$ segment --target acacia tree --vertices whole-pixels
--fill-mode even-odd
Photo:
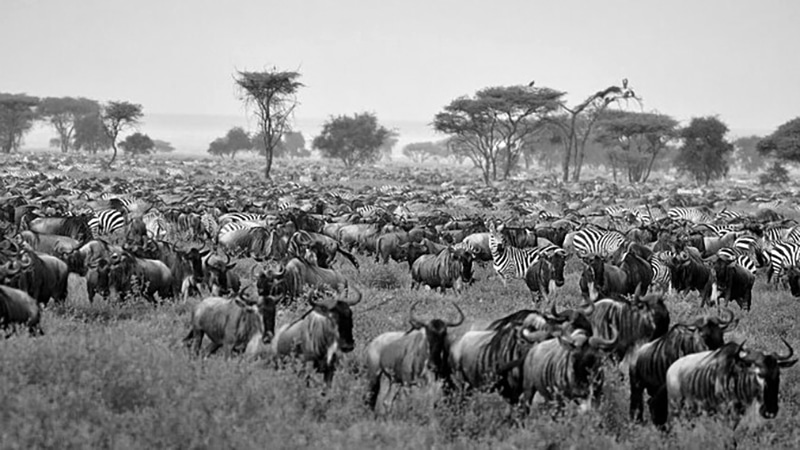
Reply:
[[[280,144],[281,139],[286,132],[290,130],[289,120],[297,104],[296,93],[303,84],[297,81],[301,74],[293,71],[280,71],[275,68],[269,71],[257,72],[238,71],[235,80],[240,89],[241,97],[247,105],[255,105],[254,112],[258,120],[264,149],[266,157],[265,178],[269,180],[272,164],[274,151]]]
[[[623,167],[627,170],[628,182],[644,182],[648,179],[654,164],[658,157],[678,135],[677,130],[678,122],[669,116],[653,113],[643,113],[620,111],[606,111],[598,123],[596,140],[609,149],[608,156],[612,166],[614,180],[617,181],[617,167]]]
[[[422,164],[427,160],[431,158],[439,158],[445,156],[447,153],[447,144],[441,141],[435,142],[427,141],[425,142],[412,143],[405,145],[402,151],[403,155],[407,157],[417,164]]]
[[[85,150],[95,155],[99,151],[104,151],[111,148],[111,141],[105,130],[99,105],[97,105],[97,109],[91,113],[78,118],[75,124],[73,143],[73,147],[78,151]]]
[[[612,85],[591,95],[582,102],[574,107],[568,107],[563,101],[559,106],[565,113],[548,120],[560,134],[560,140],[563,146],[562,175],[562,181],[567,182],[570,178],[570,167],[572,167],[572,181],[576,182],[580,180],[582,166],[585,154],[586,144],[598,119],[609,106],[622,100],[633,99],[639,101],[633,90],[628,87],[627,79],[625,79],[621,86]]]
[[[312,145],[321,152],[323,157],[341,159],[348,169],[356,165],[375,162],[381,157],[381,148],[386,140],[392,136],[391,131],[379,124],[376,116],[370,113],[360,113],[351,117],[343,115],[330,119],[323,125],[323,129],[320,135],[314,138]]]
[[[93,114],[100,108],[96,101],[84,98],[60,97],[49,97],[43,99],[39,105],[39,115],[53,126],[59,137],[61,150],[64,154],[73,148],[74,135],[77,124],[82,117]]]
[[[717,118],[712,116],[698,118],[693,118],[688,126],[679,131],[683,142],[675,159],[675,164],[680,170],[693,176],[697,182],[701,182],[706,185],[712,180],[728,174],[729,166],[726,156],[733,152],[733,145],[726,140],[725,136],[728,131],[727,125]]]
[[[537,88],[519,85],[515,86],[485,88],[477,92],[474,97],[461,97],[454,100],[435,116],[433,124],[437,131],[451,135],[450,146],[452,151],[466,156],[481,170],[486,184],[497,179],[498,162],[506,162],[501,168],[503,179],[507,178],[518,159],[526,138],[542,129],[540,120],[556,110],[560,106],[563,93],[549,88]]]
[[[134,156],[146,154],[150,154],[155,148],[155,143],[148,135],[138,132],[127,136],[125,140],[120,143],[120,147],[122,147],[126,154],[129,154]]]
[[[800,162],[800,116],[787,122],[778,127],[774,132],[760,141],[757,145],[757,149],[760,154],[773,156],[780,160],[797,163]]]
[[[24,136],[32,127],[37,115],[36,108],[39,102],[39,98],[22,94],[10,94],[0,93],[0,153],[10,153],[11,151],[18,150],[22,143]]]
[[[754,135],[741,137],[733,141],[734,149],[734,159],[739,167],[750,173],[754,172],[765,166],[766,162],[765,157],[758,150],[758,144],[764,137]]]
[[[112,101],[103,107],[101,117],[105,132],[109,139],[113,151],[113,155],[106,165],[107,170],[111,168],[116,158],[118,151],[117,145],[117,140],[121,132],[126,129],[133,127],[139,123],[139,119],[143,116],[142,107],[141,105],[123,101]]]

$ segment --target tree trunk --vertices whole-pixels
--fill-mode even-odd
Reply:
[[[115,162],[117,155],[117,147],[115,142],[112,142],[112,146],[113,152],[111,159],[109,161],[106,166],[107,169],[111,169],[114,162]]]
[[[570,163],[572,151],[572,147],[571,136],[567,141],[564,148],[565,150],[562,168],[562,181],[565,183],[569,181],[569,173]]]

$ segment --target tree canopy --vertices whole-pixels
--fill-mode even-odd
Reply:
[[[787,122],[779,126],[773,133],[766,137],[758,143],[757,149],[760,154],[773,156],[781,160],[789,162],[800,162],[800,116]]]
[[[39,102],[39,98],[23,94],[10,94],[0,93],[0,153],[8,153],[19,149],[23,141],[24,135],[32,128],[34,121],[38,118],[36,109]]]
[[[259,72],[238,71],[235,77],[235,81],[240,90],[242,99],[249,105],[255,106],[254,112],[258,120],[263,145],[266,157],[265,178],[269,179],[271,170],[274,153],[285,133],[290,130],[290,118],[297,104],[296,93],[303,84],[298,81],[301,73],[292,71],[283,71],[273,68],[272,70]]]
[[[420,142],[407,144],[402,151],[403,155],[407,157],[417,164],[422,164],[429,159],[434,158],[442,158],[447,156],[449,152],[445,141],[438,141],[434,142],[430,141]]]
[[[106,165],[109,169],[113,164],[117,155],[117,140],[120,133],[124,130],[134,126],[139,123],[139,119],[143,116],[143,111],[141,105],[123,101],[111,101],[103,107],[101,116],[104,129],[110,141],[113,151],[113,155]]]
[[[135,156],[145,154],[149,154],[155,149],[155,143],[148,135],[138,132],[137,132],[127,136],[125,140],[120,143],[120,145],[127,154]]]
[[[78,151],[85,150],[94,154],[100,151],[108,150],[111,146],[111,140],[106,131],[103,122],[99,105],[97,110],[90,114],[85,115],[77,119],[75,126],[73,142],[73,147]]]
[[[598,128],[595,139],[608,149],[608,157],[612,167],[614,179],[617,180],[617,169],[626,169],[628,182],[644,182],[648,179],[656,160],[677,136],[678,121],[668,116],[654,113],[642,113],[614,110],[604,112],[598,123]]]
[[[766,163],[765,155],[761,154],[757,149],[759,142],[764,138],[760,136],[752,135],[750,136],[740,137],[733,141],[734,149],[733,158],[737,165],[742,169],[750,173],[757,171],[764,167]]]
[[[729,128],[718,118],[711,116],[699,118],[693,118],[688,126],[679,131],[682,143],[675,158],[675,163],[679,170],[694,177],[696,181],[707,185],[710,181],[728,174],[729,164],[726,157],[733,152],[733,145],[724,138]]]
[[[343,115],[331,118],[324,124],[321,134],[314,138],[312,146],[321,152],[323,157],[341,159],[348,168],[361,164],[376,162],[381,156],[380,150],[386,139],[391,137],[391,131],[379,124],[376,116],[367,112],[350,116]]]
[[[84,98],[60,97],[47,97],[42,100],[39,105],[39,115],[52,125],[58,135],[61,151],[65,153],[74,147],[74,138],[76,128],[79,121],[86,116],[91,115],[96,115],[100,108],[99,104],[96,101]]]
[[[209,146],[208,153],[217,156],[229,155],[233,159],[237,152],[251,150],[254,146],[248,133],[242,127],[233,127],[227,132],[225,136],[215,139]]]
[[[547,88],[535,88],[527,86],[487,87],[477,92],[474,97],[460,97],[454,100],[434,117],[433,125],[436,130],[451,136],[450,144],[452,151],[466,156],[481,170],[486,184],[498,179],[497,167],[500,163],[503,178],[507,177],[519,158],[524,140],[530,135],[535,133],[542,127],[539,120],[558,110],[563,92]]]

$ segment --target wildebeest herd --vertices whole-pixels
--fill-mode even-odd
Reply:
[[[493,188],[451,181],[434,186],[431,173],[407,174],[408,183],[348,187],[317,173],[312,180],[265,182],[252,180],[192,177],[190,167],[166,177],[73,177],[64,165],[52,171],[7,170],[0,185],[0,324],[9,336],[22,327],[37,335],[47,332],[48,302],[63,303],[69,297],[69,274],[85,279],[88,300],[124,302],[141,297],[153,303],[187,301],[201,296],[188,321],[185,343],[198,355],[205,337],[211,341],[203,353],[294,356],[312,365],[330,385],[341,354],[354,351],[364,281],[357,271],[366,263],[407,265],[412,290],[425,286],[441,292],[452,303],[453,317],[422,318],[420,301],[409,306],[408,330],[386,331],[363,343],[368,404],[381,415],[390,410],[399,393],[417,385],[442,385],[443,396],[470,390],[490,390],[527,410],[536,395],[547,402],[579,401],[584,408],[601,402],[605,378],[618,366],[626,369],[630,390],[630,417],[643,422],[645,390],[652,422],[663,426],[678,407],[693,405],[709,411],[730,410],[740,414],[752,406],[766,419],[777,415],[781,370],[797,363],[791,343],[782,338],[786,351],[770,353],[724,337],[744,315],[756,313],[752,293],[756,278],[761,276],[787,295],[800,296],[800,227],[781,202],[740,188],[698,196],[695,192],[661,187],[620,187],[599,180],[567,188],[545,179]],[[531,308],[508,312],[502,317],[465,317],[458,297],[481,282],[478,270],[507,284],[524,282],[531,294]],[[672,321],[665,297],[674,292],[705,307],[705,313],[683,324]],[[552,294],[563,288],[570,266],[577,268],[582,296],[569,304],[556,304]],[[302,301],[309,305],[300,318],[279,323],[282,309],[294,309]],[[353,267],[355,276],[345,276],[343,266]]]

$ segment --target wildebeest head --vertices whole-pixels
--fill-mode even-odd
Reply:
[[[564,271],[566,256],[566,251],[559,249],[550,254],[548,258],[552,266],[552,270],[551,279],[555,281],[556,286],[560,287],[564,285],[565,282],[563,273]]]
[[[721,347],[724,343],[724,334],[729,328],[737,326],[738,320],[734,318],[734,314],[731,310],[726,308],[725,310],[728,317],[724,319],[720,317],[710,317],[706,316],[698,318],[693,324],[688,326],[690,331],[699,332],[700,338],[710,351]]]
[[[230,262],[231,256],[226,251],[224,260],[216,254],[211,254],[206,261],[207,273],[206,283],[212,291],[216,289],[221,293],[225,293],[229,291],[232,286],[228,286],[228,278],[227,273],[236,266],[236,262]]]
[[[788,353],[784,355],[777,353],[765,353],[753,350],[747,350],[743,348],[743,343],[739,346],[739,350],[737,356],[740,361],[744,363],[747,370],[754,374],[763,388],[763,395],[759,411],[763,418],[773,418],[777,415],[779,408],[778,398],[780,383],[780,368],[787,368],[793,366],[799,359],[791,359],[794,353],[793,349],[785,339],[781,338],[782,341],[788,349]]]
[[[605,339],[598,336],[590,336],[583,330],[577,330],[572,333],[557,337],[560,343],[568,351],[574,372],[575,387],[577,391],[585,390],[587,394],[591,390],[597,395],[601,394],[603,381],[601,368],[602,364],[602,352],[612,349],[615,345],[619,334],[615,326],[611,326],[611,338]]]
[[[655,293],[648,294],[642,297],[640,294],[640,289],[638,286],[633,297],[633,306],[639,309],[640,313],[653,327],[653,332],[650,339],[654,339],[663,335],[669,330],[670,319],[668,310],[665,304],[663,295]]]
[[[459,314],[459,319],[454,322],[446,321],[436,318],[426,322],[421,319],[414,314],[415,309],[421,301],[417,301],[412,306],[409,313],[409,322],[413,330],[420,329],[424,330],[433,369],[436,375],[441,378],[449,376],[449,369],[447,365],[448,358],[447,339],[447,328],[456,327],[462,324],[465,318],[463,313],[459,306],[455,303],[453,304]]]
[[[271,296],[275,295],[281,298],[286,294],[286,273],[285,266],[278,264],[277,267],[270,267],[266,270],[259,273],[256,284],[257,290],[260,296]],[[251,269],[251,278],[254,270],[259,267],[255,264]]]
[[[183,261],[191,267],[192,275],[197,281],[203,278],[202,258],[208,254],[211,251],[203,247],[199,249],[194,247],[187,250],[180,250],[176,248],[175,252],[179,259]]]
[[[348,300],[346,292],[337,296],[321,302],[312,301],[312,305],[323,313],[327,313],[335,323],[338,331],[339,347],[345,353],[351,352],[354,348],[352,307],[360,302],[362,298],[362,293],[357,288],[353,287],[357,294],[356,300]]]

